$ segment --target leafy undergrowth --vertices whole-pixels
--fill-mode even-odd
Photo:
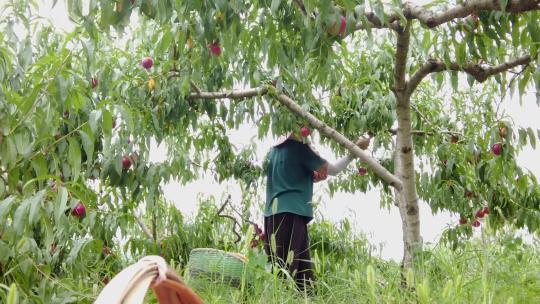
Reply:
[[[318,280],[316,284],[315,295],[306,295],[295,290],[291,280],[281,279],[275,274],[264,270],[265,256],[259,252],[252,252],[251,256],[257,261],[250,264],[252,276],[244,285],[237,288],[190,279],[189,282],[207,303],[406,303],[540,303],[540,247],[538,243],[524,244],[521,239],[509,236],[488,237],[484,235],[482,238],[466,242],[460,249],[453,251],[441,245],[421,253],[415,272],[409,272],[402,276],[399,264],[382,260],[374,255],[363,238],[353,238],[341,228],[336,228],[328,223],[319,223],[312,226],[314,238],[314,258]],[[403,288],[404,281],[414,288]]]
[[[464,242],[455,251],[442,244],[423,249],[418,255],[415,271],[402,275],[399,263],[380,259],[375,249],[364,236],[353,233],[347,221],[337,224],[315,219],[310,226],[312,253],[317,279],[313,295],[302,294],[295,289],[292,280],[278,276],[277,271],[271,273],[260,243],[256,249],[249,249],[251,242],[249,238],[235,245],[231,224],[227,219],[214,217],[217,207],[204,203],[194,219],[185,222],[179,213],[170,218],[173,233],[158,244],[142,239],[132,239],[127,242],[114,244],[109,255],[102,252],[102,245],[97,241],[90,242],[76,253],[66,255],[61,262],[49,265],[36,263],[24,244],[20,245],[21,252],[17,263],[3,268],[0,285],[0,303],[6,303],[11,283],[16,284],[19,303],[92,303],[106,282],[106,278],[111,278],[122,269],[142,256],[152,254],[163,254],[169,263],[186,278],[186,282],[208,303],[450,303],[540,303],[540,242],[536,239],[526,242],[511,232],[495,235],[489,234],[487,225],[480,237]],[[238,288],[190,277],[185,267],[190,250],[198,247],[209,247],[244,253],[249,257],[248,269],[242,283]],[[252,234],[252,229],[247,224],[242,230],[243,236]],[[155,298],[149,292],[146,303],[156,303]],[[29,278],[40,278],[38,282]],[[230,241],[224,236],[232,236]],[[169,214],[176,214],[169,209]]]

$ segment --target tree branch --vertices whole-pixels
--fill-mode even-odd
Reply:
[[[392,15],[387,18],[386,22],[381,21],[373,12],[368,12],[364,14],[365,18],[368,22],[370,27],[380,29],[384,28],[388,28],[393,30],[400,33],[403,29],[399,22],[399,20],[396,15]],[[367,28],[361,21],[355,25],[355,30],[363,30]]]
[[[409,2],[405,3],[403,13],[408,20],[417,19],[428,27],[432,28],[440,25],[457,18],[462,18],[467,16],[474,12],[485,11],[506,11],[512,13],[520,13],[533,10],[540,10],[540,0],[509,0],[505,8],[501,8],[500,3],[502,1],[492,0],[468,0],[455,6],[451,7],[444,11],[439,12],[435,12],[418,5],[413,4]]]
[[[416,130],[412,130],[411,133],[412,135],[423,136],[429,136],[442,133],[452,135],[462,135],[462,133],[454,131],[446,130],[437,130],[437,132],[430,131]],[[393,135],[397,135],[397,129],[389,129],[388,132]]]
[[[463,18],[473,13],[477,13],[481,11],[504,11],[515,14],[535,10],[540,10],[540,0],[509,0],[505,8],[502,8],[499,0],[467,0],[462,3],[438,12],[428,9],[422,6],[407,2],[403,6],[403,15],[406,19],[411,20],[416,19],[430,28],[432,28],[448,22],[454,19]],[[355,30],[364,30],[369,27],[378,29],[387,28],[399,32],[403,32],[403,27],[397,14],[393,14],[385,15],[385,20],[381,20],[372,12],[367,12],[362,15],[367,22],[368,26],[363,22],[358,22],[355,26]],[[295,0],[293,1],[303,14],[307,16],[307,12],[304,4],[302,0]]]
[[[134,214],[135,215],[133,215],[138,224],[144,233],[150,240],[154,240],[152,234],[148,228],[144,223],[140,217]]]
[[[432,28],[448,22],[454,19],[463,18],[473,13],[477,13],[481,11],[504,11],[516,14],[528,11],[536,10],[540,10],[540,0],[509,0],[504,10],[500,5],[500,1],[494,0],[467,0],[462,3],[439,12],[432,11],[422,6],[407,2],[403,6],[403,14],[407,20],[411,20],[416,19],[430,28]],[[400,33],[403,29],[397,14],[386,15],[384,22],[377,17],[373,12],[367,12],[364,15],[369,24],[373,28],[388,28]],[[363,30],[367,28],[362,22],[358,22],[354,30]]]
[[[409,95],[413,92],[424,78],[431,73],[445,71],[445,70],[460,71],[466,72],[479,82],[483,82],[491,76],[511,69],[517,66],[529,64],[532,60],[530,55],[526,55],[495,66],[490,66],[477,63],[472,63],[462,66],[454,62],[447,65],[440,59],[431,59],[421,66],[410,79],[408,89]]]
[[[396,51],[396,60],[394,70],[394,87],[395,93],[401,92],[405,91],[407,87],[406,78],[406,72],[407,58],[409,46],[410,38],[410,21],[408,21],[406,26],[404,30],[398,34],[397,40]]]
[[[239,99],[252,97],[259,96],[263,95],[267,93],[267,88],[263,86],[259,87],[242,90],[233,90],[225,92],[194,92],[189,95],[188,99]]]
[[[192,90],[199,94],[201,93],[201,91],[196,84],[192,81],[190,81],[190,83]]]
[[[378,163],[375,159],[371,157],[362,150],[354,143],[338,132],[324,123],[308,112],[304,110],[292,99],[282,92],[278,92],[275,88],[268,86],[262,86],[241,90],[232,90],[225,92],[194,92],[190,94],[188,98],[193,99],[239,99],[265,95],[271,93],[271,95],[295,114],[306,119],[311,125],[317,129],[324,135],[336,141],[354,155],[373,169],[373,171],[377,174],[384,180],[397,189],[401,189],[402,185],[400,180]]]
[[[299,116],[307,120],[311,126],[315,127],[322,134],[334,140],[370,167],[375,173],[392,186],[399,190],[402,188],[402,183],[398,178],[387,170],[354,143],[338,132],[324,123],[308,112],[304,110],[293,100],[282,92],[273,93],[276,99],[294,113]]]

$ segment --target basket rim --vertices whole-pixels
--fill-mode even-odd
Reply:
[[[247,257],[239,253],[233,252],[228,252],[223,250],[212,248],[195,248],[191,250],[190,255],[194,253],[218,253],[233,257],[240,260],[245,263],[248,261]]]

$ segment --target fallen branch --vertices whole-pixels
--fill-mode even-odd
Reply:
[[[457,63],[453,62],[447,65],[441,59],[431,59],[421,66],[411,78],[409,82],[408,89],[409,94],[411,94],[425,77],[431,73],[445,71],[445,70],[460,71],[466,72],[479,82],[483,82],[491,76],[511,69],[517,66],[529,64],[532,60],[530,55],[526,55],[504,63],[494,66],[489,66],[484,64],[474,63],[461,66]]]

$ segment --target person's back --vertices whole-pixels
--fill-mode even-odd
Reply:
[[[267,188],[266,193],[266,201],[264,213],[264,228],[266,237],[264,247],[272,263],[287,269],[296,282],[299,289],[304,291],[306,282],[314,281],[313,269],[310,256],[308,231],[307,224],[313,219],[313,207],[312,203],[313,189],[313,183],[326,179],[327,174],[335,175],[345,169],[352,160],[353,156],[347,155],[334,164],[330,164],[311,149],[311,147],[297,139],[292,133],[287,137],[283,137],[273,146],[267,156],[266,165]],[[369,144],[369,139],[358,140],[357,144],[364,150]]]
[[[326,161],[312,151],[307,144],[292,139],[288,139],[283,143],[272,148],[268,155],[266,205],[264,215],[268,216],[285,212],[288,212],[312,218],[313,212],[311,201],[313,193],[313,172],[326,162]]]

